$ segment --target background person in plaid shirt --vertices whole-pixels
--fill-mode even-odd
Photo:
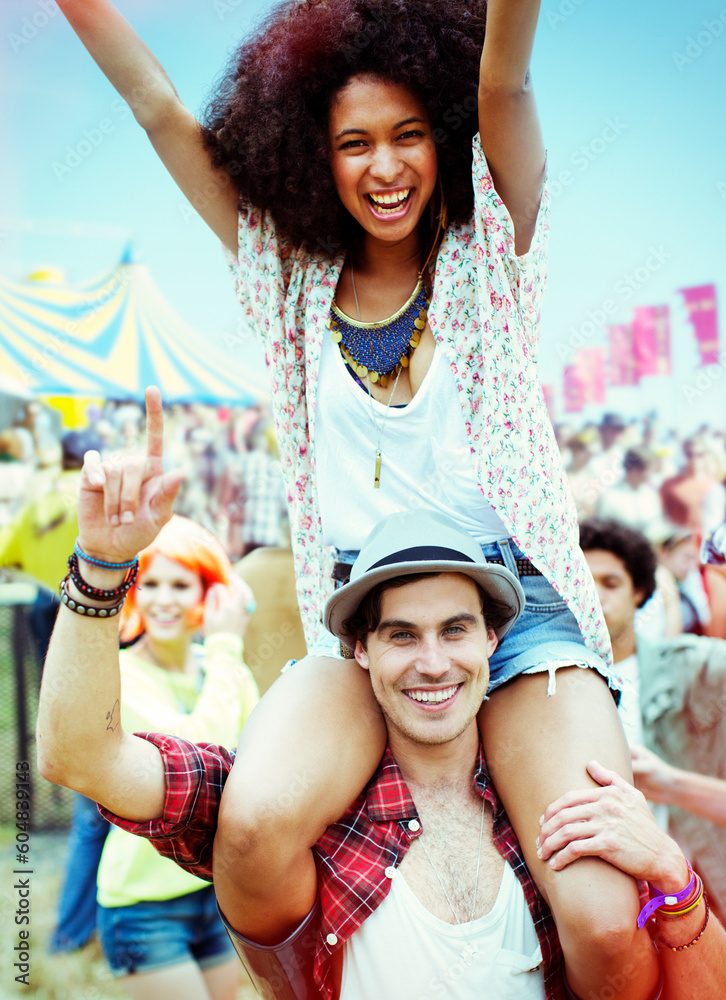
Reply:
[[[446,518],[421,511],[387,518],[369,537],[348,583],[327,602],[326,625],[345,642],[354,644],[356,661],[367,672],[386,719],[389,743],[378,772],[349,810],[312,845],[303,844],[281,874],[274,840],[269,845],[269,863],[256,884],[237,886],[233,870],[216,872],[216,887],[234,939],[263,995],[284,998],[392,998],[444,995],[469,1000],[488,988],[496,998],[567,998],[563,961],[552,919],[524,865],[521,851],[485,771],[475,716],[488,683],[488,657],[521,610],[522,589],[506,569],[479,562],[479,546]],[[222,790],[234,756],[224,749],[157,735],[141,737],[124,732],[118,722],[119,680],[117,623],[97,613],[116,601],[136,552],[148,545],[170,515],[181,475],[162,472],[162,405],[157,390],[148,391],[148,454],[104,465],[93,451],[85,459],[79,504],[79,542],[84,555],[82,589],[70,581],[47,658],[38,720],[39,768],[48,779],[73,787],[100,802],[120,826],[152,839],[160,851],[200,875],[210,876],[212,845]],[[541,856],[560,869],[579,856],[594,854],[675,894],[690,877],[681,850],[655,825],[641,795],[614,774],[591,762],[590,771],[601,787],[567,795],[548,809],[538,842]],[[665,986],[656,994],[670,1000],[723,995],[726,984],[726,935],[701,898],[675,921],[660,909],[653,923],[661,949]],[[613,969],[613,997],[634,969]]]

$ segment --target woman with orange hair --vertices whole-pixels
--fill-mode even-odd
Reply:
[[[139,575],[127,598],[121,620],[121,638],[133,644],[120,651],[122,724],[130,731],[159,731],[196,741],[236,745],[242,724],[258,700],[256,684],[242,657],[242,636],[254,604],[251,591],[233,572],[223,548],[204,528],[185,518],[175,516],[139,556]],[[158,855],[151,844],[114,826],[105,843],[98,874],[99,934],[111,968],[132,997],[142,1000],[171,996],[185,1000],[234,1000],[240,967],[217,913],[213,887]],[[205,637],[203,645],[193,640],[200,628]]]

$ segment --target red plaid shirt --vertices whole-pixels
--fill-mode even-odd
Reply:
[[[314,966],[314,979],[325,1000],[332,998],[332,956],[385,898],[391,887],[392,874],[415,838],[422,833],[416,809],[398,766],[388,748],[375,775],[341,819],[328,828],[315,846],[321,913]],[[201,878],[212,881],[212,847],[222,791],[235,754],[215,745],[191,743],[183,739],[157,734],[139,734],[157,746],[163,755],[166,779],[166,792],[163,817],[142,824],[122,819],[101,809],[104,816],[125,830],[150,839],[159,852]],[[493,842],[522,885],[542,951],[545,1000],[565,1000],[563,957],[551,912],[536,889],[513,830],[489,780],[480,748],[473,779],[476,789],[493,808]]]

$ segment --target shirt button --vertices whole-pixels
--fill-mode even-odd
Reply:
[[[416,832],[420,830],[420,822],[416,819],[411,819],[408,823],[408,829],[412,832]]]
[[[337,934],[331,933],[326,936],[326,941],[329,946],[333,947],[338,943],[338,939]]]
[[[386,868],[384,873],[387,878],[392,879],[396,876],[397,872],[396,867],[390,866]]]

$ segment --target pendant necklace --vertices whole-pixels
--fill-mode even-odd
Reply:
[[[330,323],[333,341],[339,344],[345,361],[358,377],[366,380],[371,416],[377,436],[373,489],[380,489],[382,457],[381,446],[387,417],[403,368],[408,367],[410,355],[420,342],[420,337],[427,320],[428,298],[421,271],[411,296],[401,309],[389,319],[377,323],[363,324],[355,282],[354,267],[351,262],[351,280],[358,320],[355,325],[338,310],[333,301]],[[379,383],[384,389],[395,371],[395,379],[380,425],[375,414],[370,382]],[[388,341],[372,334],[393,334]]]
[[[375,373],[366,373],[366,378],[371,416],[377,435],[375,460],[374,489],[380,489],[381,464],[382,460],[381,445],[383,432],[391,403],[397,387],[398,382],[403,366],[399,365],[398,369],[382,420],[379,426],[374,411],[370,380],[375,381]],[[353,266],[351,263],[351,278],[357,313],[360,322],[361,315],[355,283]],[[380,383],[385,387],[387,383],[384,376]],[[408,363],[408,357],[405,362]]]
[[[478,886],[482,848],[485,804],[483,799],[482,808],[479,843],[472,907],[468,922],[469,926],[473,922],[478,892]],[[455,925],[461,925],[461,921],[454,907],[444,884],[426,848],[423,834],[419,842],[440,886],[454,918]],[[460,954],[466,965],[470,967],[478,950],[476,943],[472,945],[469,934]]]

